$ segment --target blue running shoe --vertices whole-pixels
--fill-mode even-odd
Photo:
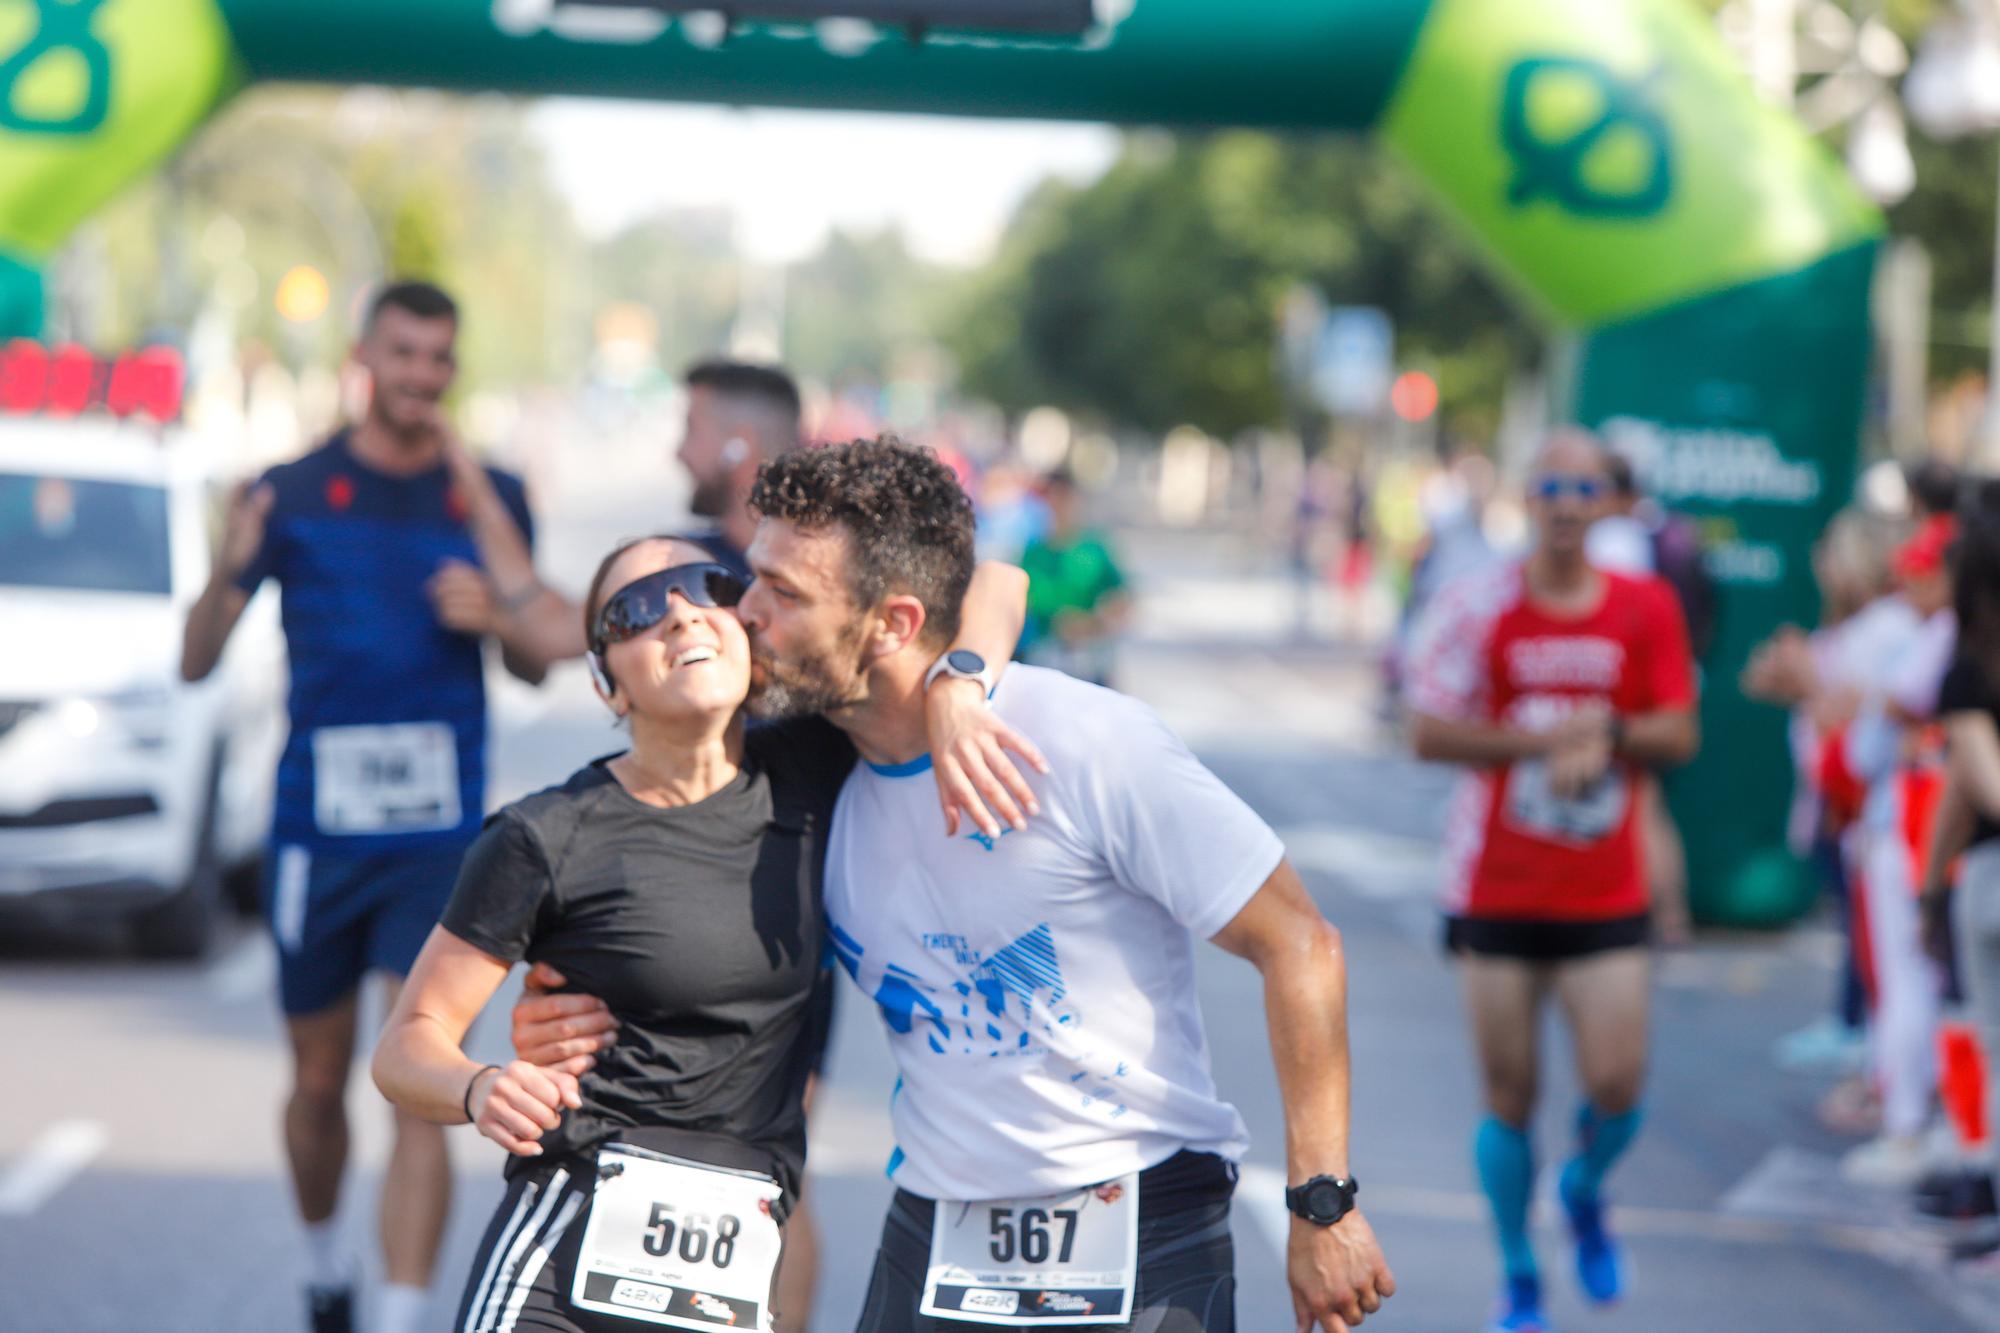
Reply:
[[[1596,1192],[1582,1187],[1574,1177],[1577,1163],[1573,1161],[1561,1172],[1559,1193],[1575,1244],[1578,1278],[1585,1293],[1594,1303],[1607,1304],[1616,1301],[1623,1290],[1623,1265],[1619,1248],[1605,1226],[1603,1201]]]
[[[1496,1306],[1494,1315],[1486,1326],[1486,1333],[1549,1333],[1549,1325],[1543,1313],[1539,1278],[1532,1276],[1509,1276]]]

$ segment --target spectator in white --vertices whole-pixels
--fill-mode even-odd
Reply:
[[[1923,1140],[1936,1078],[1934,1043],[1940,1012],[1941,978],[1922,947],[1914,862],[1923,849],[1912,847],[1907,831],[1920,807],[1908,760],[1935,705],[1949,650],[1939,653],[1940,636],[1950,633],[1951,584],[1945,557],[1954,535],[1953,521],[1945,515],[1927,520],[1897,552],[1895,568],[1912,623],[1862,704],[1848,733],[1847,763],[1869,789],[1860,825],[1851,838],[1850,865],[1860,867],[1877,988],[1877,1005],[1870,1036],[1873,1061],[1883,1096],[1882,1135],[1847,1154],[1842,1173],[1855,1183],[1902,1187],[1915,1184],[1928,1166]]]
[[[1787,840],[1796,854],[1811,864],[1841,924],[1846,945],[1831,1013],[1780,1040],[1775,1054],[1780,1067],[1797,1070],[1830,1068],[1858,1074],[1866,1060],[1867,999],[1860,956],[1866,941],[1855,920],[1856,906],[1842,851],[1842,837],[1858,817],[1861,792],[1846,774],[1827,769],[1828,750],[1851,720],[1858,702],[1857,681],[1865,679],[1871,633],[1884,624],[1881,609],[1892,609],[1898,622],[1907,608],[1891,598],[1890,558],[1896,535],[1892,521],[1856,507],[1839,513],[1814,547],[1813,566],[1820,595],[1822,623],[1809,634],[1788,624],[1754,651],[1740,682],[1746,696],[1790,708],[1789,740],[1797,777]],[[1873,1093],[1864,1080],[1837,1090],[1828,1103],[1830,1121],[1852,1121],[1852,1109],[1869,1102],[1866,1113],[1874,1116]]]

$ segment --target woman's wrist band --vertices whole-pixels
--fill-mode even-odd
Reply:
[[[478,1079],[488,1072],[499,1072],[502,1067],[488,1063],[475,1072],[468,1081],[461,1101],[467,1123],[474,1121],[475,1117],[470,1104],[472,1095]]]

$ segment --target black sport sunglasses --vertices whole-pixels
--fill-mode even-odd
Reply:
[[[671,567],[637,579],[613,593],[601,608],[590,647],[601,656],[611,644],[626,641],[653,628],[668,615],[671,595],[677,592],[693,605],[705,608],[735,607],[746,589],[742,578],[718,563],[700,562]]]

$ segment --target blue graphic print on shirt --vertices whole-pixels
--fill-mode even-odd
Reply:
[[[935,933],[923,936],[925,947],[948,956],[961,974],[943,991],[906,967],[886,961],[871,993],[891,1031],[908,1036],[923,1024],[928,1047],[937,1054],[985,1052],[988,1056],[1038,1054],[1044,1050],[1034,1034],[1052,1035],[1056,1027],[1071,1028],[1080,1022],[1076,1012],[1058,1008],[1067,991],[1050,926],[1043,922],[986,959],[962,935]],[[870,989],[861,964],[866,950],[838,925],[829,925],[834,952],[858,986]]]

